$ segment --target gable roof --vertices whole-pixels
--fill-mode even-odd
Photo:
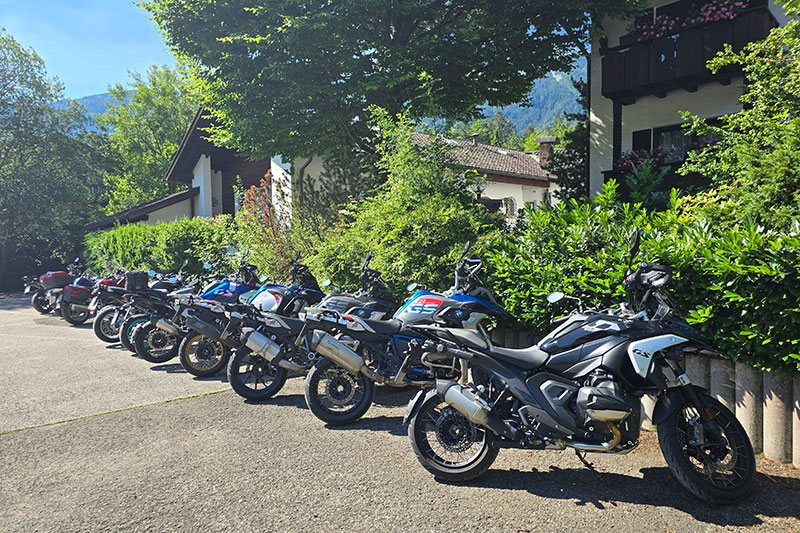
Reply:
[[[411,141],[415,144],[422,147],[429,145],[436,139],[440,142],[453,146],[451,153],[456,163],[460,166],[476,170],[482,173],[489,174],[542,180],[550,178],[550,174],[540,166],[537,154],[480,143],[475,143],[471,140],[453,139],[417,132],[412,134]]]
[[[147,220],[147,215],[152,212],[180,202],[187,199],[191,199],[199,194],[199,188],[195,187],[182,191],[141,204],[91,223],[84,226],[84,231],[92,231],[111,227],[118,222],[134,222],[142,220]]]

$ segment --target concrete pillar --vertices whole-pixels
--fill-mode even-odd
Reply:
[[[779,371],[763,372],[764,380],[763,445],[765,458],[788,463],[791,459],[791,437],[792,429],[791,414],[792,378],[787,374]]]
[[[686,364],[685,369],[692,383],[700,387],[707,388],[709,387],[709,358],[704,356],[693,354],[688,354],[686,357]]]
[[[212,215],[215,216],[223,213],[222,194],[223,188],[222,171],[212,171],[211,178],[212,204]]]
[[[709,389],[712,396],[719,401],[734,413],[734,407],[736,395],[734,377],[734,365],[733,360],[727,359],[713,358],[709,360],[710,377],[710,385]]]
[[[735,415],[744,428],[749,437],[755,453],[760,453],[763,449],[763,441],[762,437],[763,427],[762,417],[763,401],[763,381],[762,372],[745,363],[735,362]]]
[[[212,173],[210,156],[205,155],[201,155],[196,164],[193,171],[192,187],[199,187],[199,194],[194,198],[195,204],[195,216],[201,217],[212,216],[213,211],[212,204],[212,197],[213,193],[212,186]]]
[[[792,463],[796,468],[800,468],[800,374],[795,373],[793,377],[793,393],[792,416],[792,423],[793,427],[792,438]]]
[[[653,411],[656,403],[656,398],[652,395],[644,395],[641,401],[642,405],[641,418],[641,425],[642,429],[651,430],[653,429],[652,418]]]

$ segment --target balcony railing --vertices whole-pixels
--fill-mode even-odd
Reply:
[[[706,68],[706,62],[716,55],[728,43],[738,52],[748,43],[763,40],[777,23],[766,7],[750,8],[732,20],[717,21],[701,26],[687,27],[671,35],[623,46],[606,49],[602,58],[602,94],[610,99],[630,100],[647,95],[663,95],[669,90],[679,88],[694,89],[698,84],[717,80],[724,81],[737,73],[729,69],[714,75]]]

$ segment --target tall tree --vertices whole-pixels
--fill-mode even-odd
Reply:
[[[588,84],[583,80],[573,77],[572,82],[579,95],[577,99],[581,110],[575,113],[564,113],[565,120],[572,125],[563,130],[561,142],[559,149],[553,151],[546,169],[553,175],[552,181],[559,186],[555,194],[562,200],[586,200],[588,193]]]
[[[363,113],[368,104],[378,105],[393,115],[408,108],[415,118],[429,116],[466,120],[477,116],[480,104],[504,105],[522,100],[534,80],[551,71],[567,71],[587,40],[591,15],[627,15],[639,0],[611,0],[601,3],[584,0],[567,0],[557,3],[547,0],[331,0],[320,2],[289,0],[258,2],[250,0],[143,0],[173,48],[203,83],[204,104],[225,124],[216,134],[216,141],[261,156],[280,154],[288,157],[327,153],[345,144],[375,151],[365,139],[372,138]]]
[[[72,253],[79,242],[81,225],[97,210],[93,203],[92,188],[99,190],[101,184],[99,148],[103,137],[87,130],[91,122],[82,105],[64,102],[62,86],[55,80],[47,77],[43,61],[33,50],[24,48],[9,34],[0,29],[0,285],[19,281],[15,277],[35,263]]]
[[[109,130],[109,143],[115,163],[106,175],[107,189],[106,213],[110,214],[162,196],[171,191],[164,178],[174,155],[198,106],[197,100],[192,98],[189,86],[175,71],[166,66],[151,66],[145,75],[132,71],[129,86],[118,84],[109,87],[109,97],[116,102],[97,118],[98,123]]]

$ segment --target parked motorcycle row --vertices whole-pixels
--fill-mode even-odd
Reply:
[[[330,425],[349,425],[363,416],[371,406],[376,385],[420,388],[407,407],[404,419],[412,449],[422,466],[439,479],[460,483],[480,476],[492,465],[500,449],[557,450],[572,449],[589,468],[586,453],[627,454],[639,445],[642,396],[657,396],[652,419],[665,460],[678,481],[695,496],[710,503],[731,503],[744,498],[754,476],[755,458],[747,434],[731,412],[706,391],[692,384],[682,365],[686,353],[725,357],[690,325],[664,291],[673,273],[668,266],[635,261],[639,250],[639,232],[631,239],[625,288],[627,301],[605,311],[586,307],[579,299],[557,291],[547,297],[551,305],[573,302],[574,310],[551,324],[553,329],[532,347],[511,349],[493,345],[484,325],[488,318],[501,321],[511,318],[480,280],[481,261],[468,256],[468,242],[455,267],[453,286],[441,293],[412,282],[406,301],[397,303],[367,254],[359,273],[361,290],[350,294],[327,280],[320,285],[308,267],[294,257],[288,284],[257,277],[256,269],[243,258],[235,275],[206,274],[189,281],[182,271],[172,274],[121,270],[105,278],[90,278],[78,261],[67,270],[24,280],[34,308],[42,314],[57,310],[73,325],[94,316],[93,332],[106,343],[120,343],[146,361],[159,364],[177,357],[183,369],[197,377],[213,376],[225,370],[233,390],[245,399],[266,401],[280,392],[290,371],[305,376],[305,399],[311,413]]]

